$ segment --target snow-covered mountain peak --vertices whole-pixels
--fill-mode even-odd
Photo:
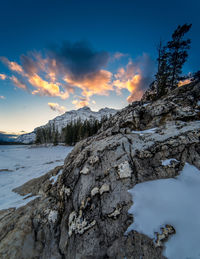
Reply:
[[[43,128],[50,127],[58,130],[59,134],[61,132],[63,128],[67,126],[70,122],[76,121],[80,119],[82,122],[86,120],[96,119],[100,121],[104,116],[108,116],[113,115],[117,112],[117,110],[109,108],[103,108],[101,109],[97,112],[91,110],[88,106],[85,106],[77,110],[74,110],[68,111],[61,115],[56,117],[48,122],[48,123],[35,129],[34,130],[33,132],[26,134],[20,135],[16,140],[17,142],[21,142],[26,144],[33,143],[35,140],[36,136],[36,132],[38,128]]]

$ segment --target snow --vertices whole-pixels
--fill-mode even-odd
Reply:
[[[63,170],[61,169],[57,175],[51,177],[49,180],[52,181],[52,184],[55,184],[58,178],[62,173]]]
[[[200,106],[200,99],[197,103],[197,106]]]
[[[12,207],[19,207],[26,204],[29,201],[35,197],[33,197],[23,200],[25,196],[21,196],[11,190],[17,187],[34,178],[36,178],[46,173],[50,170],[59,165],[62,165],[67,155],[72,149],[72,147],[60,146],[42,147],[38,147],[22,146],[18,145],[12,146],[13,145],[8,146],[2,145],[0,148],[0,209],[6,209]]]
[[[17,137],[18,138],[14,141],[21,143],[27,144],[32,143],[34,143],[36,138],[36,133],[34,132],[30,132],[32,133],[23,134]]]
[[[200,170],[193,166],[186,163],[180,175],[175,178],[156,180],[142,183],[135,185],[133,189],[129,190],[134,202],[128,213],[134,214],[134,221],[128,229],[127,232],[134,230],[147,235],[151,238],[155,238],[155,232],[160,232],[160,228],[168,224],[172,225],[176,229],[176,234],[172,235],[170,239],[165,244],[164,256],[170,259],[175,259],[179,258],[183,259],[190,258],[195,259],[200,257],[200,245],[199,247],[200,239],[200,205],[199,201],[200,193]]]
[[[162,164],[163,166],[167,166],[171,164],[171,161],[180,162],[178,160],[171,158],[172,159],[162,160]]]
[[[144,134],[149,134],[156,133],[154,132],[158,129],[156,128],[151,128],[153,129],[149,129],[141,131],[132,131],[132,133],[143,135]]]

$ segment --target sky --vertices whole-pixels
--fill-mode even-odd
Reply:
[[[171,39],[171,35],[178,25],[186,23],[192,23],[192,27],[186,37],[192,41],[188,59],[182,70],[185,74],[199,70],[198,56],[200,40],[199,32],[200,22],[199,16],[200,4],[199,0],[181,1],[174,0],[162,1],[107,0],[85,1],[69,0],[8,0],[1,2],[0,15],[0,30],[1,34],[0,49],[0,133],[20,133],[32,131],[35,127],[40,126],[62,113],[73,109],[77,109],[86,105],[95,110],[106,107],[121,109],[133,101],[139,100],[152,81],[156,70],[157,46],[161,39],[165,43]]]

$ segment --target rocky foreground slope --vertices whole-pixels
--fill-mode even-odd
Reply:
[[[162,236],[156,242],[148,237],[133,230],[125,234],[126,230],[135,219],[127,212],[134,202],[128,192],[134,185],[148,180],[174,177],[178,175],[186,162],[200,168],[200,83],[193,83],[176,89],[167,96],[152,103],[135,102],[116,114],[111,121],[106,122],[97,135],[78,143],[66,159],[63,169],[57,168],[41,178],[28,183],[15,190],[24,195],[31,192],[35,195],[39,194],[40,198],[35,199],[27,205],[16,210],[14,208],[0,212],[0,258],[50,258],[54,259],[65,258],[74,259],[99,258],[164,258]],[[166,226],[164,239],[175,230],[170,226]],[[166,165],[161,162],[172,157],[177,160]],[[52,175],[60,174],[55,184],[50,180]]]

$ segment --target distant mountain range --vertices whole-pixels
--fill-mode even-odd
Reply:
[[[9,134],[5,132],[0,131],[0,144],[5,144],[9,143],[17,141],[16,140],[17,135],[15,134]]]
[[[59,134],[61,132],[63,128],[67,126],[71,121],[77,121],[79,118],[83,123],[85,120],[96,119],[100,121],[103,117],[111,115],[114,115],[117,111],[117,110],[109,108],[105,108],[101,109],[97,112],[93,111],[88,107],[87,106],[77,110],[73,110],[66,112],[62,115],[58,116],[51,120],[46,124],[42,126],[35,128],[33,132],[25,134],[23,134],[16,138],[16,142],[27,144],[34,143],[36,138],[36,131],[40,128],[51,127],[53,130],[53,127],[58,130]]]

